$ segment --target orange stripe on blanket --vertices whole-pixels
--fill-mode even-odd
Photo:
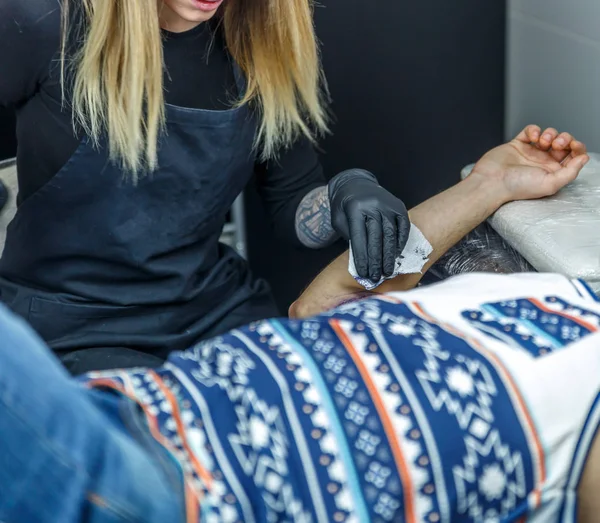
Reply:
[[[380,394],[372,380],[369,371],[347,335],[341,326],[339,320],[331,320],[330,324],[356,365],[369,391],[377,410],[391,447],[403,487],[405,518],[406,523],[419,523],[416,516],[413,495],[414,488],[408,467],[400,446],[398,436],[395,431],[391,420]]]
[[[157,442],[172,453],[171,443],[162,435],[158,427],[156,418],[150,413],[145,405],[140,402],[137,398],[115,382],[109,378],[90,379],[85,385],[89,388],[108,388],[116,391],[120,393],[137,404],[145,414],[151,434]],[[186,478],[184,485],[186,512],[186,519],[187,523],[200,523],[199,505],[201,496]]]
[[[177,425],[178,431],[182,439],[182,443],[187,452],[197,474],[204,481],[205,481],[209,490],[212,486],[212,476],[200,463],[190,448],[187,439],[184,426],[181,417],[178,403],[172,392],[168,388],[160,377],[153,371],[149,371],[149,373],[154,379],[161,390],[171,405],[173,416]]]
[[[188,523],[201,523],[201,520],[199,507],[199,503],[196,490],[189,482],[186,482],[185,487],[185,492],[186,514],[187,519]]]
[[[530,298],[529,301],[545,312],[563,317],[571,320],[589,330],[592,332],[597,332],[598,328],[590,323],[578,317],[569,314],[563,311],[554,310],[548,307],[537,299]]]

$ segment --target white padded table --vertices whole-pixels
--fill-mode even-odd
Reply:
[[[490,225],[539,272],[553,272],[585,280],[596,292],[600,292],[600,154],[591,154],[591,159],[577,179],[554,196],[540,200],[512,202],[502,207],[489,220]],[[471,171],[473,166],[469,166],[461,172],[464,179]]]
[[[6,229],[9,223],[12,219],[16,210],[17,178],[16,166],[15,166],[13,161],[8,161],[4,162],[0,162],[0,179],[9,191],[9,199],[6,205],[2,211],[0,211],[0,254],[2,253],[4,246],[6,234]]]

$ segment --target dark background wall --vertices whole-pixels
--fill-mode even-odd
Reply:
[[[4,109],[0,109],[0,161],[5,159],[14,157],[16,154],[16,146],[15,129],[14,112]]]
[[[333,109],[336,116],[333,135],[324,141],[322,160],[329,177],[349,167],[363,167],[378,175],[381,184],[399,196],[410,208],[455,183],[463,166],[475,160],[484,152],[503,141],[505,66],[505,34],[506,6],[504,1],[482,2],[478,0],[421,0],[417,2],[378,0],[321,0],[316,16],[317,30],[323,45],[323,61],[333,99]],[[298,250],[276,241],[270,236],[257,194],[251,190],[247,192],[248,251],[253,271],[270,282],[283,313],[317,271],[346,247],[341,245],[319,252]]]

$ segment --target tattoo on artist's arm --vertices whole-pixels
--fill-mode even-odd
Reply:
[[[331,245],[338,237],[331,224],[331,213],[328,192],[328,188],[324,186],[315,189],[306,195],[299,205],[296,214],[296,233],[301,243],[307,247],[314,249],[322,248]]]

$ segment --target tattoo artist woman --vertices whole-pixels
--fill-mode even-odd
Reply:
[[[326,246],[340,236],[352,243],[359,275],[376,279],[393,272],[395,258],[406,242],[410,223],[403,203],[378,185],[375,176],[357,169],[338,174],[327,186],[312,143],[326,127],[326,112],[310,0],[196,0],[128,0],[123,2],[84,0],[4,0],[0,5],[0,103],[17,108],[19,198],[17,214],[10,226],[0,268],[0,299],[30,322],[73,373],[109,368],[159,364],[168,352],[249,322],[278,314],[266,282],[253,279],[245,262],[234,251],[218,242],[228,210],[254,174],[277,232],[312,249]]]

